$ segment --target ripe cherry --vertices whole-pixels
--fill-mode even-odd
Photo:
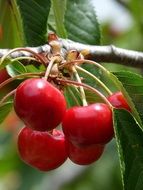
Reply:
[[[9,78],[10,78],[10,77],[7,72],[6,69],[2,69],[1,71],[0,69],[0,84]]]
[[[125,110],[131,111],[131,110],[126,100],[121,92],[117,92],[115,93],[114,93],[110,96],[108,98],[109,102],[116,108],[123,109],[127,109]]]
[[[74,164],[83,165],[87,165],[92,163],[98,160],[101,156],[104,150],[104,146],[102,145],[89,145],[80,147],[73,144],[69,141],[66,141],[67,145],[67,148],[68,156],[72,162],[76,163]]]
[[[112,139],[114,133],[113,131],[112,116],[112,112],[106,104],[100,103],[96,103],[91,105],[82,107],[73,107],[67,110],[64,117],[62,124],[63,130],[65,134],[66,138],[74,144],[81,145],[102,144],[104,144],[108,142]]]
[[[61,131],[54,129],[52,133],[36,131],[33,130],[28,127],[24,127],[20,132],[18,136],[18,149],[21,159],[26,163],[42,171],[48,171],[56,168],[63,164],[67,158],[67,154],[66,150],[64,134]]]
[[[65,113],[66,109],[66,103],[65,99],[63,95],[59,90],[44,79],[28,79],[21,83],[20,85],[17,89],[15,94],[14,103],[14,107],[17,114],[24,122],[25,124],[35,130],[43,131],[50,130],[54,128],[60,124]]]

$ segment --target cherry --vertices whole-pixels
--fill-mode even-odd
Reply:
[[[84,146],[80,147],[73,144],[69,141],[66,141],[67,145],[67,148],[68,156],[72,162],[73,162],[79,165],[87,165],[92,163],[98,160],[101,156],[103,152],[104,148],[104,146],[102,145],[96,144],[98,145],[92,145]]]
[[[130,113],[131,110],[126,100],[121,92],[118,92],[114,93],[110,96],[108,98],[109,101],[115,108],[124,109],[128,110]]]
[[[17,89],[15,94],[14,103],[14,107],[17,114],[24,122],[25,124],[35,130],[43,131],[50,130],[54,128],[60,124],[65,113],[66,109],[66,103],[65,99],[63,95],[59,90],[44,79],[28,79],[21,83],[20,85]]]
[[[63,119],[62,125],[66,138],[74,144],[79,145],[104,144],[108,142],[112,139],[114,133],[113,131],[112,116],[112,112],[106,104],[102,103],[96,103],[88,106],[80,107],[73,107],[67,110]]]
[[[6,69],[2,69],[1,71],[0,69],[0,84],[6,80],[10,77],[7,72]]]
[[[42,171],[48,171],[56,168],[63,164],[67,158],[66,146],[65,145],[65,140],[63,132],[55,129],[53,130],[52,134],[45,132],[35,131],[31,129],[28,127],[24,127],[20,132],[18,136],[18,149],[21,159],[26,163]]]

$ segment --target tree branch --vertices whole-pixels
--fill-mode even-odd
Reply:
[[[83,52],[87,55],[86,56],[95,61],[100,62],[112,63],[116,63],[128,66],[139,68],[143,68],[143,52],[134,51],[132,50],[128,50],[116,47],[112,45],[106,46],[96,46],[83,44],[75,42],[70,40],[64,39],[60,39],[59,41],[61,45],[62,49],[62,52],[63,56],[66,56],[66,52],[70,50],[76,50],[80,52],[82,51]],[[38,53],[43,53],[41,52],[50,53],[51,51],[51,46],[47,44],[45,44],[45,45],[37,47],[27,47]],[[11,54],[12,59],[13,58],[23,56],[33,56],[29,53],[25,52],[20,51],[22,52],[15,52]],[[10,50],[8,49],[0,49],[0,58],[4,55]]]

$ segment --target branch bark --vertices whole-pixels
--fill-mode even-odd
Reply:
[[[61,45],[62,49],[62,52],[63,56],[66,56],[66,52],[70,50],[76,50],[80,52],[86,52],[86,55],[91,59],[98,62],[115,63],[138,68],[143,68],[143,52],[141,52],[130,50],[120,48],[113,46],[115,45],[101,46],[96,46],[83,44],[66,39],[60,39],[59,41]],[[50,53],[51,51],[51,46],[47,44],[45,44],[45,45],[37,47],[27,47],[38,53]],[[33,56],[29,53],[25,52],[21,51],[22,52],[15,52],[11,54],[12,59],[13,58],[23,56]],[[10,50],[8,49],[0,49],[0,58],[4,55]]]

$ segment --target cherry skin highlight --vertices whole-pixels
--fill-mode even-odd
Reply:
[[[64,134],[60,131],[55,129],[53,130],[52,134],[51,134],[47,132],[42,132],[33,130],[28,127],[24,127],[20,132],[18,136],[18,149],[20,156],[23,161],[29,165],[42,171],[48,171],[57,168],[63,164],[67,158],[67,154],[66,150]]]
[[[104,146],[102,145],[89,145],[80,147],[71,143],[70,141],[66,141],[67,145],[67,150],[69,159],[74,163],[80,165],[87,165],[91,164],[96,161],[100,158],[104,150]]]
[[[30,127],[35,130],[42,131],[52,130],[54,128],[58,126],[61,122],[65,113],[66,109],[66,103],[65,99],[63,95],[59,90],[44,79],[28,79],[19,85],[16,91],[14,99],[14,105],[15,111],[19,117],[26,125],[26,126]]]
[[[112,120],[112,112],[106,104],[100,103],[96,103],[88,106],[80,107],[73,107],[67,110],[63,119],[62,125],[64,134],[69,141],[76,145],[82,145],[103,144],[107,143],[112,139],[114,134]]]
[[[131,110],[126,100],[121,92],[118,92],[114,93],[108,97],[108,100],[115,108],[128,110],[130,113]]]

